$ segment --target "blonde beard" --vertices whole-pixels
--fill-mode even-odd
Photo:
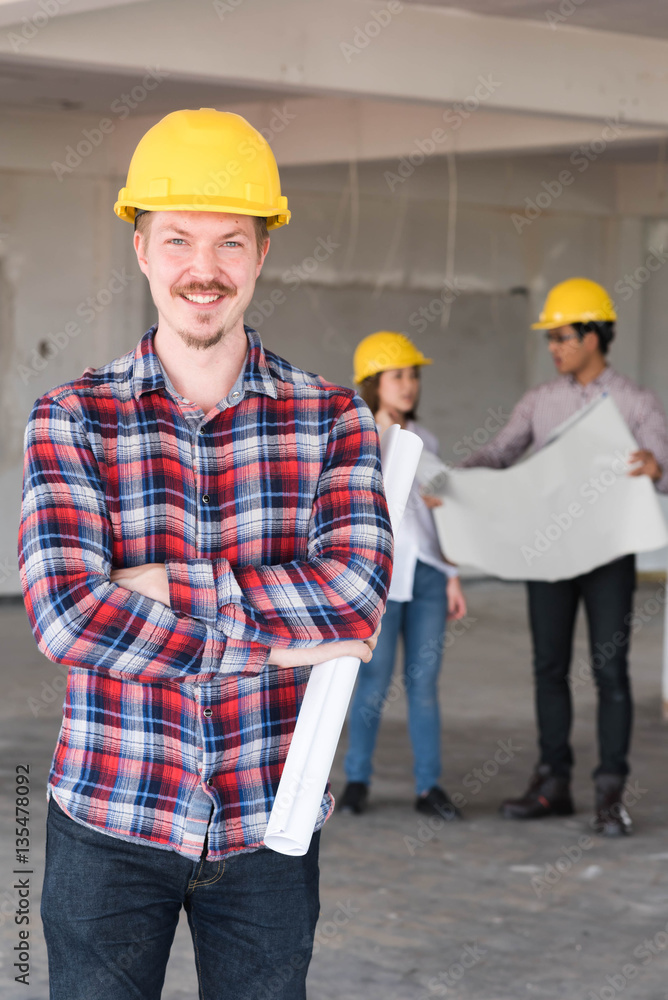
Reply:
[[[228,331],[224,328],[220,328],[210,335],[205,339],[200,338],[190,332],[182,330],[176,330],[177,335],[181,338],[186,347],[197,350],[207,350],[217,345],[225,336]]]

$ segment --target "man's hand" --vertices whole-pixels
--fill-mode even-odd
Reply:
[[[366,662],[370,660],[381,629],[380,624],[374,634],[366,640],[344,640],[319,644],[313,647],[292,649],[271,648],[268,663],[283,668],[292,668],[296,667],[314,665],[344,656],[350,656]]]
[[[463,618],[467,612],[467,604],[460,583],[459,577],[449,577],[447,584],[448,612],[447,619],[454,621]]]
[[[138,566],[112,570],[110,577],[110,581],[130,591],[137,592],[149,598],[160,602],[170,608],[169,585],[165,565],[160,563],[144,564]]]
[[[629,463],[635,467],[629,472],[630,476],[648,475],[655,482],[662,478],[663,472],[662,468],[658,463],[654,455],[650,450],[645,449],[641,449],[632,453],[629,457]]]

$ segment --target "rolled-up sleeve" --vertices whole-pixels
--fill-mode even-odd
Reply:
[[[230,640],[222,631],[195,616],[179,615],[165,605],[111,583],[112,531],[97,461],[84,428],[77,416],[47,396],[35,403],[26,431],[22,516],[19,540],[19,561],[23,593],[29,620],[40,650],[54,662],[107,672],[112,676],[138,681],[210,679],[220,672],[257,673],[269,658],[266,646]]]

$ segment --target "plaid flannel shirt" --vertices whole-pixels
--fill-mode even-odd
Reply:
[[[129,354],[41,397],[35,404],[27,428],[19,560],[27,612],[40,649],[53,661],[69,665],[63,722],[49,778],[49,791],[72,819],[107,833],[199,858],[208,832],[208,858],[260,847],[311,668],[281,669],[267,665],[269,646],[293,647],[371,635],[380,621],[391,572],[392,537],[382,485],[376,428],[368,408],[353,392],[298,369],[263,348],[257,333],[247,328],[249,347],[238,403],[226,399],[207,415],[169,388],[153,346],[152,329]],[[155,562],[167,565],[171,608],[109,582],[111,569]],[[317,824],[322,826],[333,805],[327,790]]]

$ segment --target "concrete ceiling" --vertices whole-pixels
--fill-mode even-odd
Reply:
[[[405,0],[409,5],[452,8],[478,14],[531,20],[548,24],[563,25],[652,37],[668,38],[668,4],[663,0],[457,0],[453,3],[446,0]],[[567,12],[574,8],[573,12],[560,15],[560,8]]]
[[[605,156],[646,160],[662,158],[661,143],[668,134],[668,40],[668,3],[649,0],[438,0],[406,1],[389,19],[375,0],[236,0],[195,3],[185,0],[71,0],[45,22],[43,0],[0,0],[0,107],[12,120],[4,130],[5,146],[23,130],[48,129],[45,115],[51,115],[55,145],[59,132],[73,142],[80,128],[91,127],[140,83],[151,66],[164,74],[159,86],[145,91],[130,113],[132,134],[174,108],[211,106],[238,110],[270,133],[280,163],[348,161],[406,156],[436,133],[437,153],[477,154],[575,150],[583,143],[613,144]],[[574,10],[556,30],[550,30],[545,13]],[[287,101],[292,102],[287,128],[275,114]],[[11,164],[11,151],[0,144],[0,162]],[[113,155],[122,160],[126,152],[120,146]],[[616,33],[633,28],[633,35]]]
[[[112,103],[141,83],[146,71],[131,73],[44,64],[14,57],[0,58],[0,105],[9,108],[87,112],[103,115],[108,114]],[[155,90],[148,92],[136,109],[131,109],[132,100],[127,105],[129,114],[156,115],[165,114],[177,107],[218,107],[248,101],[276,101],[276,89],[240,87],[225,83],[203,82],[188,80],[164,79]]]

